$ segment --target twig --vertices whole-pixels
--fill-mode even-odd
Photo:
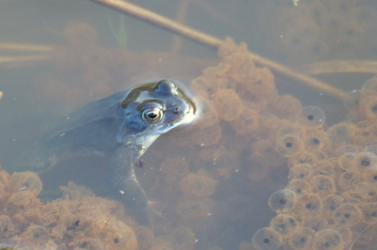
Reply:
[[[22,44],[4,43],[0,43],[0,49],[4,50],[8,50],[25,51],[44,52],[51,52],[53,49],[53,47],[51,46],[31,45],[27,44]]]
[[[359,233],[357,237],[355,239],[350,246],[349,250],[352,250],[353,247],[362,234],[373,225],[376,223],[371,223],[373,224],[369,224],[363,231]]]
[[[8,57],[0,57],[0,63],[8,63],[21,62],[38,61],[51,59],[51,56],[47,55],[29,55],[31,56],[26,56]]]
[[[312,64],[308,66],[303,67],[301,71],[306,74],[313,75],[325,74],[340,73],[377,73],[377,61],[362,61],[354,60],[352,61],[330,61]]]
[[[224,42],[217,38],[201,32],[194,29],[178,23],[172,20],[140,7],[122,0],[90,0],[96,2],[97,2],[114,9],[130,15],[142,20],[158,26],[177,34],[201,43],[212,48],[216,49]],[[271,70],[288,78],[293,79],[318,91],[322,92],[342,100],[346,95],[345,91],[340,90],[314,78],[295,72],[294,70],[258,55],[250,52],[255,61],[258,65],[270,68]]]
[[[162,16],[151,11],[145,9],[133,4],[120,0],[92,0],[117,10],[135,17],[142,20],[159,26],[170,31],[206,45],[216,49],[223,41],[214,37],[209,36],[206,34],[193,29]]]
[[[181,0],[178,10],[177,15],[177,22],[182,24],[185,23],[187,12],[187,11],[189,0]],[[175,36],[173,37],[172,48],[172,52],[175,54],[177,54],[180,50],[182,46],[182,37],[180,36]]]

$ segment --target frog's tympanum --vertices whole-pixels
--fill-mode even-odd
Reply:
[[[135,175],[134,167],[137,160],[160,135],[183,123],[191,121],[195,113],[195,105],[185,93],[172,82],[167,80],[145,84],[132,89],[119,92],[101,100],[90,103],[72,113],[60,124],[48,134],[44,138],[34,149],[21,157],[21,164],[17,164],[15,170],[26,170],[40,173],[54,166],[58,163],[68,158],[86,156],[93,154],[111,155],[107,168],[107,182],[112,193],[130,209],[139,212],[139,216],[147,211],[147,198]]]

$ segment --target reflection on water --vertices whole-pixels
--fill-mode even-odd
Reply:
[[[166,52],[137,52],[130,48],[121,50],[102,45],[104,27],[95,25],[98,21],[92,18],[85,22],[64,23],[60,46],[54,46],[51,62],[32,71],[27,67],[4,70],[0,91],[5,93],[0,102],[1,116],[1,166],[10,172],[12,159],[16,156],[59,118],[81,105],[129,87],[129,79],[134,82],[150,77],[187,76],[194,78],[190,85],[200,106],[200,116],[193,126],[173,131],[156,141],[143,157],[143,165],[136,169],[138,178],[145,189],[155,212],[154,230],[136,224],[120,203],[105,198],[110,195],[103,190],[106,159],[76,159],[60,164],[48,174],[41,176],[44,187],[40,195],[45,204],[35,196],[40,192],[41,181],[32,173],[9,175],[1,171],[0,196],[0,239],[10,244],[27,244],[28,248],[97,249],[116,249],[128,245],[127,249],[136,249],[136,239],[139,249],[241,249],[374,249],[376,238],[377,189],[376,182],[376,118],[377,79],[373,78],[364,84],[351,82],[343,83],[362,90],[346,101],[347,109],[342,107],[342,102],[324,98],[325,94],[313,93],[301,86],[289,84],[273,75],[269,69],[256,66],[245,44],[237,45],[230,39],[219,49],[219,61],[183,57]],[[227,13],[228,2],[218,6],[209,1],[194,5],[214,20],[220,12],[227,17],[216,21],[225,25],[222,30],[213,29],[213,33],[233,35],[237,40],[247,40],[250,48],[261,48],[257,52],[293,65],[306,64],[320,60],[372,58],[376,31],[376,11],[374,7],[346,0],[324,1],[320,0],[292,1],[272,0],[268,1],[233,4]],[[136,27],[126,25],[127,32],[143,31],[143,25]],[[92,192],[67,181],[89,187],[104,198],[95,197]],[[62,193],[52,194],[62,184],[63,199],[53,200]],[[131,46],[139,41],[128,34],[127,41]],[[7,27],[0,26],[6,34],[11,34]],[[154,48],[150,41],[139,43]],[[108,30],[106,38],[116,40]],[[252,20],[257,28],[248,26]],[[235,30],[226,28],[236,24]],[[205,31],[207,22],[202,22]],[[192,22],[188,14],[187,22]]]

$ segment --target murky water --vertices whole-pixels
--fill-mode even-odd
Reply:
[[[43,188],[37,200],[34,190],[24,190],[39,185],[36,176],[11,177],[2,172],[0,191],[0,237],[1,241],[31,245],[37,249],[74,248],[92,249],[121,248],[128,242],[128,249],[134,249],[136,238],[140,249],[310,249],[310,245],[298,246],[293,238],[306,230],[312,236],[314,249],[320,249],[322,237],[340,235],[342,240],[331,242],[333,249],[373,249],[374,244],[376,191],[373,168],[359,170],[358,161],[374,165],[375,155],[365,158],[365,151],[376,153],[375,146],[376,141],[374,105],[376,89],[373,81],[361,92],[360,105],[347,109],[341,100],[310,88],[255,63],[248,50],[299,71],[314,63],[339,60],[377,60],[377,5],[372,1],[324,0],[217,1],[190,0],[162,1],[136,1],[139,5],[172,19],[180,18],[177,13],[185,13],[185,24],[219,38],[231,37],[238,45],[229,40],[218,52],[182,38],[182,44],[168,32],[89,1],[2,1],[0,11],[0,43],[42,45],[39,49],[0,49],[0,89],[4,94],[0,102],[0,166],[10,174],[13,160],[61,119],[78,107],[152,78],[174,78],[192,89],[202,115],[194,125],[173,131],[159,138],[142,157],[143,166],[136,169],[136,174],[151,201],[155,214],[154,232],[138,225],[118,203],[96,197],[89,191],[72,185],[63,189],[64,196],[71,199],[53,200],[63,196],[58,186],[67,186],[69,181],[90,188],[97,195],[109,199],[104,180],[108,156],[71,159],[40,176]],[[297,187],[298,175],[291,169],[300,163],[309,164],[311,175],[299,183],[311,186],[302,195],[295,193],[295,206],[273,211],[268,204],[271,193],[284,188]],[[368,65],[356,72],[340,73],[335,65],[326,69],[333,73],[314,76],[346,92],[361,88],[364,82],[374,76],[373,70],[365,70]],[[322,128],[296,122],[296,114],[304,106],[316,106],[324,110],[326,121]],[[339,216],[326,210],[327,195],[335,195],[353,211],[354,221],[344,219],[348,214],[339,209]],[[2,62],[1,57],[37,56],[43,60]],[[264,231],[263,237],[251,239],[262,227],[272,227],[274,231]],[[310,199],[313,205],[317,200],[319,209],[304,210]],[[292,217],[295,222],[289,231],[284,220]],[[351,152],[349,169],[341,159]],[[320,180],[322,189],[326,180],[329,194],[318,190]],[[346,182],[344,173],[359,177]],[[20,178],[31,180],[26,188]],[[276,145],[287,147],[276,151]],[[344,121],[343,127],[334,125]],[[107,219],[109,224],[100,224]]]

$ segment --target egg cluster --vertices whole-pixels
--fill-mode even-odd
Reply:
[[[271,220],[270,225],[257,231],[252,238],[252,243],[256,249],[279,249],[282,245],[284,249],[311,249],[315,250],[326,249],[336,250],[347,249],[374,249],[375,245],[370,242],[377,237],[377,159],[376,136],[373,132],[376,123],[377,101],[377,78],[372,78],[366,82],[358,93],[358,100],[352,99],[353,107],[348,117],[350,122],[344,122],[333,126],[324,131],[325,115],[320,108],[312,106],[302,108],[297,114],[295,123],[283,127],[278,131],[275,149],[282,156],[287,158],[289,170],[288,183],[284,189],[274,192],[269,198],[268,205],[278,215]],[[350,101],[355,95],[355,91],[351,94]]]
[[[229,177],[239,166],[236,155],[243,149],[250,147],[250,160],[253,166],[261,166],[258,172],[258,167],[253,168],[254,172],[249,173],[251,179],[257,180],[265,176],[261,171],[268,173],[270,168],[281,166],[286,162],[286,158],[275,152],[274,143],[274,138],[280,127],[291,123],[295,118],[296,114],[302,107],[300,101],[291,95],[278,95],[274,81],[274,77],[269,69],[256,67],[251,56],[248,52],[246,44],[236,46],[232,40],[228,38],[226,43],[220,49],[219,54],[222,59],[218,65],[204,70],[202,75],[192,81],[192,88],[195,93],[199,116],[196,129],[190,131],[192,142],[186,142],[203,147],[199,153],[203,156],[195,160],[197,165],[203,165],[203,160],[212,162],[211,172],[218,177]],[[170,137],[177,136],[173,132]]]
[[[137,240],[132,229],[123,222],[116,215],[124,216],[122,206],[115,202],[96,197],[88,190],[70,183],[67,187],[62,187],[64,198],[44,204],[36,197],[42,189],[42,184],[37,174],[30,172],[14,173],[10,175],[1,169],[0,174],[0,246],[4,250],[8,245],[17,249],[122,249],[137,250]]]
[[[167,136],[169,143],[159,138],[143,157],[146,165],[160,163],[159,168],[154,167],[150,170],[137,169],[141,174],[137,177],[149,196],[162,202],[158,208],[167,219],[156,218],[155,227],[158,242],[162,236],[171,234],[177,228],[189,228],[198,241],[194,246],[198,249],[228,249],[217,243],[225,240],[212,228],[222,228],[225,219],[228,225],[238,225],[253,218],[255,204],[249,192],[237,192],[238,188],[243,187],[247,190],[250,183],[261,181],[271,172],[287,163],[286,154],[276,152],[276,134],[280,133],[289,140],[288,136],[296,131],[288,131],[290,125],[295,130],[294,122],[299,111],[305,115],[311,107],[302,109],[300,101],[291,95],[278,95],[274,81],[274,77],[269,69],[257,67],[248,51],[246,44],[236,45],[229,37],[219,51],[221,61],[215,66],[206,68],[201,75],[193,80],[191,87],[194,93],[198,109],[198,118],[193,126],[183,130],[171,131]],[[314,134],[302,141],[305,130],[301,128],[291,139],[301,136],[296,140],[301,142],[301,148],[297,148],[297,153],[290,153],[295,156],[303,148],[316,148],[319,153],[324,145],[317,146],[313,140],[323,138],[321,133]],[[324,122],[318,113],[314,113],[319,128]],[[242,179],[232,182],[238,175],[242,175]],[[285,133],[280,127],[286,128]],[[307,126],[313,126],[309,121]]]

